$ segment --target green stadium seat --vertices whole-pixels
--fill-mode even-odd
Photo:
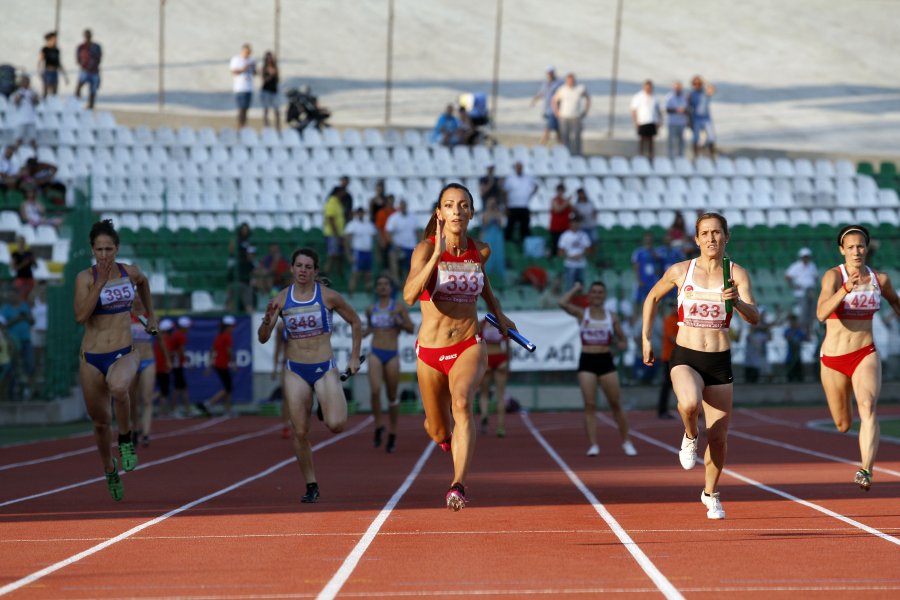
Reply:
[[[879,166],[879,176],[884,176],[893,178],[897,178],[897,168],[896,164],[890,161],[882,161]]]
[[[859,174],[873,176],[874,178],[875,172],[874,167],[871,162],[866,161],[862,161],[857,164],[857,173]]]

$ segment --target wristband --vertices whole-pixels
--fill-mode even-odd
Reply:
[[[845,292],[846,293],[850,293],[852,290],[852,288],[848,289],[846,287],[846,282],[844,282],[841,287]]]

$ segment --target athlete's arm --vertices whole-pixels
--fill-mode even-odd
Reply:
[[[658,304],[664,296],[677,286],[679,281],[684,279],[689,261],[683,261],[673,265],[667,270],[659,281],[652,287],[645,300],[642,309],[642,330],[641,334],[643,362],[647,365],[652,365],[655,361],[651,340],[653,323],[655,319]]]
[[[616,338],[617,346],[620,350],[627,350],[628,346],[628,341],[622,329],[618,318],[614,315],[612,315],[613,330]]]
[[[83,271],[76,276],[75,288],[74,309],[75,319],[77,323],[84,324],[90,317],[98,301],[102,289],[108,279],[108,273],[101,273],[99,268],[98,273],[97,281],[93,283],[90,269]]]
[[[149,280],[143,273],[140,268],[135,265],[125,265],[125,269],[137,289],[138,294],[145,308],[147,320],[146,331],[158,331],[159,327],[159,323],[154,311],[152,303],[152,294],[150,289]]]
[[[291,287],[287,287],[280,292],[268,303],[265,314],[258,329],[258,341],[263,344],[268,341],[277,323],[277,317],[283,306],[286,298],[287,291]]]
[[[900,298],[893,286],[889,276],[887,273],[881,273],[877,275],[882,297],[886,300],[894,311],[896,315],[900,316]]]
[[[822,278],[820,295],[817,304],[816,314],[817,318],[820,322],[824,322],[840,305],[845,297],[853,288],[850,282],[842,284],[838,269],[828,269]]]
[[[485,301],[489,311],[493,312],[501,326],[500,331],[504,336],[508,335],[508,330],[511,329],[517,330],[515,323],[504,314],[499,301],[494,294],[490,282],[489,278],[485,272],[484,277],[484,285],[481,294]],[[483,266],[490,257],[491,253],[490,246],[484,243],[476,242],[476,246]]]
[[[362,335],[361,336],[362,329],[361,320],[356,312],[340,294],[328,288],[323,288],[322,291],[323,300],[326,307],[334,310],[351,326],[352,342],[351,355],[347,367],[351,374],[357,373],[360,368],[360,359]]]
[[[401,304],[396,304],[396,310],[399,317],[398,327],[403,331],[412,334],[415,330],[415,326],[411,319],[409,312],[405,306]]]
[[[403,300],[412,306],[423,292],[439,262],[444,249],[445,242],[441,236],[441,227],[439,220],[434,244],[428,240],[424,240],[417,245],[411,258],[411,267],[403,289]]]
[[[571,303],[571,300],[574,295],[582,290],[582,286],[580,281],[576,281],[572,288],[560,298],[558,304],[562,310],[576,318],[580,318],[584,311],[575,305]]]
[[[753,325],[757,324],[761,318],[753,297],[750,279],[746,269],[738,265],[733,265],[732,274],[732,287],[723,291],[723,299],[733,301],[733,307],[744,320]]]

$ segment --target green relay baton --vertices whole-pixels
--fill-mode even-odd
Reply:
[[[724,280],[723,289],[728,289],[732,287],[730,282],[731,276],[731,259],[727,256],[723,256],[723,274]],[[725,309],[727,313],[731,313],[733,309],[732,302],[731,300],[725,300]]]

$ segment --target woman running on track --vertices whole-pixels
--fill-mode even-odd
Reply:
[[[119,244],[119,237],[111,220],[102,220],[92,226],[89,237],[96,265],[79,273],[75,279],[74,312],[76,321],[84,326],[79,374],[87,410],[93,422],[94,436],[103,466],[110,495],[117,501],[122,499],[124,492],[118,471],[119,465],[111,450],[112,435],[111,426],[112,414],[110,396],[115,400],[118,431],[118,445],[122,469],[132,471],[138,463],[129,425],[131,414],[129,387],[137,371],[140,360],[132,345],[130,311],[137,292],[146,310],[148,331],[158,330],[158,321],[154,313],[148,279],[137,266],[120,264],[116,260]]]
[[[131,324],[131,330],[133,346],[140,360],[137,372],[130,389],[132,409],[132,441],[135,446],[140,442],[145,447],[149,447],[153,413],[154,387],[156,380],[156,366],[155,347],[158,343],[157,336],[151,335],[138,320],[138,315],[144,314],[144,307],[139,298],[135,298],[132,309]]]
[[[726,310],[726,301],[733,303],[733,309],[749,324],[759,323],[759,311],[754,302],[749,275],[743,267],[732,263],[730,287],[725,288],[723,259],[729,235],[726,219],[720,214],[708,212],[699,216],[696,222],[695,240],[700,251],[700,257],[672,265],[650,291],[643,305],[642,347],[644,364],[652,365],[655,359],[651,343],[651,334],[658,303],[674,288],[678,289],[679,330],[676,337],[676,345],[669,362],[671,379],[685,431],[678,456],[684,469],[695,467],[699,433],[698,422],[701,406],[705,417],[708,443],[705,455],[705,486],[700,498],[710,519],[725,519],[725,513],[719,497],[718,482],[725,465],[727,446],[727,436],[733,397],[733,377],[728,329],[733,313]]]
[[[394,299],[394,283],[386,274],[376,278],[375,287],[376,302],[367,308],[367,327],[362,336],[373,335],[368,360],[368,370],[371,393],[371,405],[375,428],[374,439],[374,447],[380,447],[385,429],[381,417],[381,388],[383,382],[387,393],[389,418],[388,423],[388,436],[385,449],[389,453],[395,452],[397,424],[399,413],[399,401],[397,393],[400,371],[400,360],[398,352],[398,341],[401,330],[412,334],[415,329],[406,307]]]
[[[268,305],[258,332],[259,343],[267,343],[280,316],[284,323],[286,368],[284,374],[283,394],[293,428],[293,444],[299,467],[306,483],[306,493],[300,500],[305,503],[316,502],[320,494],[313,463],[312,451],[308,435],[314,391],[322,410],[324,423],[332,433],[342,432],[347,422],[347,405],[334,358],[331,343],[332,315],[335,310],[352,328],[352,349],[347,368],[352,375],[358,372],[360,365],[361,323],[357,314],[341,295],[318,282],[319,255],[311,249],[303,248],[293,252],[291,261],[294,283],[280,291]]]
[[[481,417],[481,433],[487,433],[489,422],[489,411],[490,389],[492,378],[495,389],[495,397],[497,416],[497,422],[495,433],[499,438],[505,437],[505,427],[504,423],[505,411],[505,390],[509,375],[509,365],[511,354],[509,338],[505,336],[496,328],[483,319],[481,323],[482,336],[486,344],[487,356],[487,367],[481,382],[479,396],[479,409]]]
[[[896,314],[900,316],[900,300],[887,274],[874,272],[866,263],[870,237],[866,228],[859,225],[849,225],[840,230],[837,240],[839,251],[844,257],[844,263],[826,272],[823,277],[817,307],[817,319],[825,322],[826,332],[821,348],[821,380],[832,417],[838,431],[847,432],[852,424],[851,394],[855,397],[860,418],[859,441],[862,467],[855,473],[854,482],[867,492],[871,485],[873,463],[878,449],[880,434],[876,411],[881,385],[881,365],[873,341],[872,317],[879,310],[882,297],[890,304]]]
[[[479,296],[483,297],[488,307],[498,318],[504,335],[516,326],[504,315],[482,267],[490,256],[490,247],[467,236],[468,225],[474,215],[473,200],[468,189],[457,183],[450,183],[440,191],[438,204],[424,232],[424,239],[415,248],[411,261],[411,268],[403,290],[404,300],[411,305],[418,299],[423,317],[416,342],[418,384],[426,416],[425,428],[431,438],[445,450],[453,453],[454,477],[445,498],[449,510],[458,511],[466,506],[464,483],[474,451],[475,426],[472,410],[475,393],[486,368],[486,352],[481,340],[476,305]]]
[[[581,282],[577,282],[559,301],[559,305],[565,312],[579,320],[582,351],[580,356],[577,375],[584,402],[584,419],[589,442],[588,456],[596,456],[600,453],[597,438],[596,395],[598,384],[603,391],[619,429],[624,453],[628,456],[636,456],[637,452],[629,437],[629,426],[621,404],[619,376],[614,363],[611,347],[614,341],[621,350],[627,349],[627,339],[616,316],[604,308],[607,295],[606,285],[599,281],[591,284],[588,294],[589,304],[585,309],[571,303],[573,296],[582,290]]]

